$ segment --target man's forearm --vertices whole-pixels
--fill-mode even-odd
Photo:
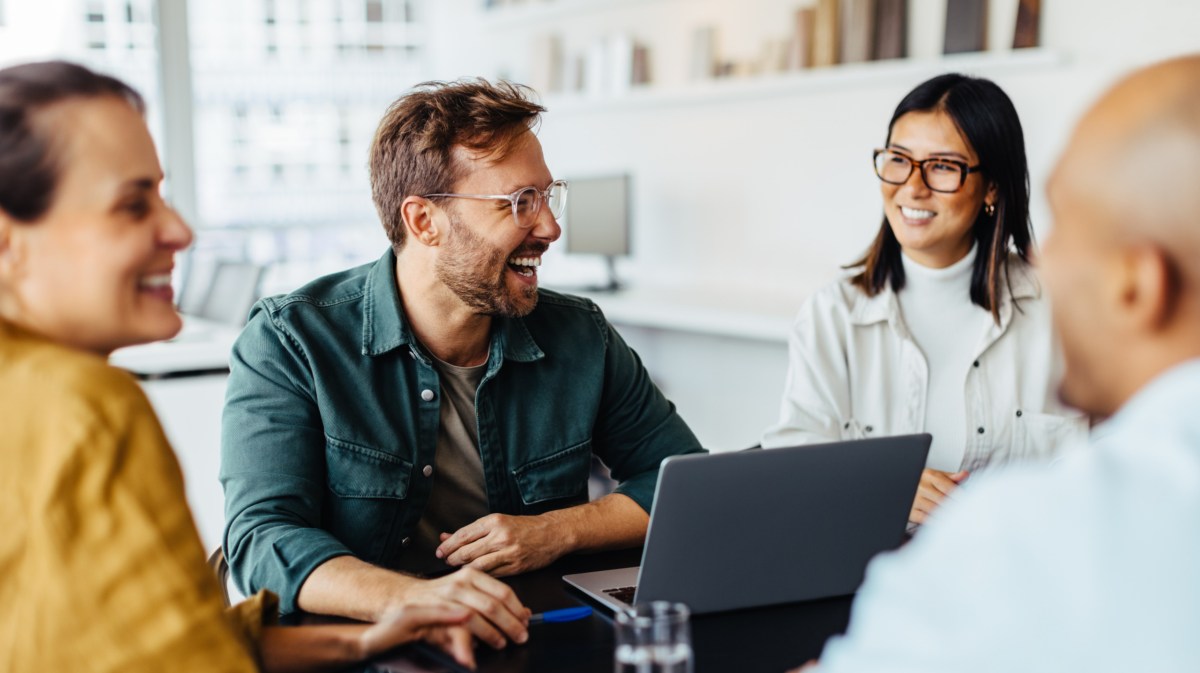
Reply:
[[[303,610],[310,613],[341,616],[364,621],[377,621],[390,607],[395,605],[404,590],[421,580],[366,563],[352,556],[339,556],[323,563],[312,572],[302,586],[297,597],[297,604]]]
[[[567,547],[565,553],[597,551],[632,547],[643,544],[650,517],[634,500],[621,494],[614,493],[589,503],[546,513],[541,516],[551,520],[556,529],[560,531]]]

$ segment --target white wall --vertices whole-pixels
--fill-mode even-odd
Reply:
[[[766,78],[696,83],[688,78],[690,43],[696,27],[715,24],[721,59],[752,60],[767,40],[785,37],[795,8],[806,0],[530,0],[522,7],[486,13],[480,0],[435,0],[428,7],[431,76],[442,80],[475,75],[532,81],[545,74],[534,63],[534,45],[542,35],[558,34],[565,55],[578,54],[609,35],[621,32],[651,47],[652,88],[618,96],[546,95],[548,110],[540,134],[551,170],[561,177],[627,170],[635,175],[633,258],[619,266],[623,277],[644,288],[664,288],[663,296],[726,297],[755,292],[758,305],[772,297],[789,316],[808,292],[829,280],[864,250],[882,220],[878,184],[870,168],[869,152],[883,141],[892,110],[906,92],[932,75],[958,70],[990,77],[1008,91],[1023,119],[1032,180],[1034,228],[1043,237],[1050,225],[1042,185],[1077,116],[1114,78],[1138,65],[1200,48],[1200,0],[1044,0],[1040,50],[1009,53],[1017,0],[991,0],[988,55],[940,58],[945,0],[910,0],[909,61],[848,66]],[[704,334],[654,321],[615,318],[615,322],[704,444],[719,451],[747,446],[775,419],[787,361],[783,328],[775,342]],[[599,260],[566,257],[552,249],[540,271],[544,284],[600,279]]]
[[[818,73],[808,76],[818,84],[770,94],[716,95],[697,100],[628,96],[625,102],[601,99],[589,104],[551,95],[540,135],[552,170],[562,176],[628,169],[636,176],[635,257],[621,268],[625,277],[654,283],[807,289],[835,274],[837,265],[853,260],[866,246],[881,220],[878,187],[869,165],[869,151],[882,142],[891,111],[904,93],[929,76],[964,64],[996,81],[1012,96],[1024,122],[1034,190],[1034,228],[1046,232],[1048,219],[1041,186],[1076,117],[1102,88],[1131,67],[1177,53],[1200,50],[1200,0],[1045,0],[1041,36],[1050,64],[982,64],[977,57],[906,67],[878,64],[850,67],[845,78]],[[538,35],[559,34],[568,55],[613,32],[625,32],[651,45],[656,89],[685,90],[690,36],[697,25],[717,24],[720,51],[732,57],[753,57],[764,40],[785,35],[796,0],[717,1],[713,0],[565,0],[488,13],[479,0],[439,0],[430,4],[430,61],[434,78],[507,74],[519,80],[532,75],[531,44]],[[930,57],[939,51],[943,0],[910,0],[913,14],[910,30],[911,53]],[[992,1],[992,33],[1011,33],[1015,0]],[[547,280],[582,262],[550,259],[542,272]]]

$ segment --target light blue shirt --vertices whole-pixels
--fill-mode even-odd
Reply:
[[[873,560],[854,606],[848,635],[830,641],[822,657],[821,673],[884,671],[891,673],[1133,671],[1200,672],[1200,360],[1193,360],[1158,376],[1094,433],[1091,445],[1072,452],[1052,466],[1020,465],[982,476],[955,501],[944,506],[906,548]]]

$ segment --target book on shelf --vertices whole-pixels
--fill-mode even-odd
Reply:
[[[564,62],[561,37],[552,34],[538,35],[533,39],[531,47],[531,70],[528,84],[536,90],[548,93],[560,92],[564,90],[564,82],[563,69]]]
[[[1040,10],[1041,0],[1019,0],[1013,44],[1013,48],[1030,48],[1039,46]]]
[[[986,47],[987,12],[988,0],[947,0],[944,47],[943,51],[947,54],[983,51]]]
[[[788,42],[787,69],[792,70],[808,68],[813,65],[813,39],[815,27],[816,11],[814,7],[804,7],[796,10],[794,14],[793,33]]]
[[[873,50],[872,56],[874,60],[881,60],[905,58],[907,53],[908,11],[907,0],[876,0],[875,12]]]
[[[692,35],[691,54],[689,65],[690,78],[694,80],[702,80],[712,78],[716,73],[717,64],[716,45],[716,29],[712,26],[703,26],[694,30]]]
[[[840,63],[861,63],[871,59],[874,32],[873,27],[875,15],[875,0],[842,0],[841,15],[841,26]]]
[[[838,43],[839,39],[839,0],[817,0],[815,24],[813,39],[813,65],[817,67],[828,66],[837,64],[839,53]]]
[[[631,80],[633,85],[637,86],[649,84],[652,80],[652,74],[650,66],[650,53],[649,49],[646,45],[635,42],[633,49],[632,62],[632,73]]]

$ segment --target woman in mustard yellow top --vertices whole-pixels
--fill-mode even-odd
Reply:
[[[414,606],[377,625],[340,625],[285,628],[264,625],[274,618],[273,598],[265,592],[226,612],[186,504],[180,469],[147,400],[130,376],[106,365],[106,356],[118,347],[170,337],[181,328],[169,285],[176,252],[190,244],[192,233],[159,195],[162,172],[142,115],[142,98],[123,83],[71,64],[53,62],[0,69],[0,523],[0,671],[223,671],[306,670],[353,662],[419,637],[439,644],[466,665],[473,663],[465,609],[447,605]]]

